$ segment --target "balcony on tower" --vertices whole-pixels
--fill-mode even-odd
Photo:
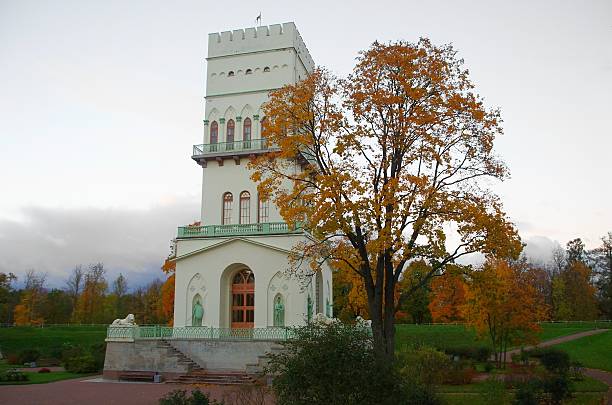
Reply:
[[[264,137],[259,139],[243,140],[242,141],[201,144],[193,146],[192,159],[204,167],[206,167],[206,162],[212,160],[217,160],[221,166],[224,159],[233,159],[239,163],[240,157],[247,157],[276,150],[278,149],[270,145]]]

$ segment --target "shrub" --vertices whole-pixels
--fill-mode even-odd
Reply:
[[[443,383],[454,385],[462,385],[471,383],[476,373],[470,362],[464,360],[460,361],[451,362],[449,368],[445,374]]]
[[[27,381],[30,377],[24,373],[21,372],[16,370],[8,370],[4,375],[3,381],[8,381],[13,382]]]
[[[40,352],[38,350],[32,349],[25,349],[19,353],[19,364],[33,362],[37,361],[40,356]]]
[[[375,356],[372,338],[366,329],[339,323],[327,326],[317,323],[294,329],[295,339],[283,343],[285,349],[282,353],[270,355],[270,365],[267,372],[274,374],[273,388],[276,394],[278,405],[298,405],[339,404],[348,405],[405,403],[407,395],[398,372],[394,370],[393,365],[379,364]]]
[[[515,395],[514,404],[519,405],[539,405],[543,398],[543,394],[541,384],[539,380],[533,380],[525,382],[519,385]]]
[[[447,355],[433,348],[427,347],[420,347],[420,348],[400,353],[399,360],[401,365],[400,372],[401,376],[407,381],[428,385],[437,384],[441,384],[450,365],[450,361]]]
[[[407,405],[441,405],[442,403],[441,399],[439,398],[431,385],[419,384],[410,384],[406,386],[406,397],[402,404]]]
[[[160,405],[222,405],[214,400],[211,401],[206,394],[202,393],[199,389],[193,390],[189,396],[185,390],[176,389],[168,393],[158,401]]]
[[[556,375],[549,378],[543,381],[543,385],[544,391],[550,395],[550,399],[552,404],[562,404],[563,399],[571,397],[572,391],[571,384],[567,375],[563,374],[564,375]]]
[[[485,372],[489,373],[490,372],[494,369],[494,365],[489,361],[488,361],[484,364],[484,368]]]
[[[485,403],[489,404],[504,405],[509,403],[509,399],[508,392],[505,387],[504,383],[498,380],[492,379],[488,379],[482,384],[481,389],[481,395],[483,398]]]
[[[52,371],[48,368],[42,368],[38,370],[38,373],[49,373]]]
[[[444,351],[450,355],[459,357],[463,359],[471,359],[480,362],[488,361],[490,359],[492,352],[491,348],[487,346],[474,346],[466,347],[460,346],[462,347],[454,347],[446,348]]]
[[[548,349],[541,354],[540,361],[545,368],[550,372],[556,374],[567,374],[569,370],[570,366],[570,360],[569,356],[566,352],[556,349]]]
[[[16,354],[15,354],[12,353],[7,355],[7,360],[8,364],[13,365],[15,365],[20,364],[19,360],[19,356]]]
[[[93,356],[96,367],[97,370],[101,370],[104,366],[105,355],[106,351],[106,343],[97,343],[99,344],[95,344],[90,347],[90,352]]]
[[[95,361],[94,357],[90,354],[87,353],[82,355],[72,357],[65,361],[64,366],[67,371],[74,373],[92,373],[98,371]]]

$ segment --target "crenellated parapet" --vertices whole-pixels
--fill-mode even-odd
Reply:
[[[291,22],[287,23],[270,25],[209,34],[208,47],[208,59],[226,56],[282,49],[293,48],[302,62],[307,71],[312,71],[315,66],[314,62],[294,23]]]

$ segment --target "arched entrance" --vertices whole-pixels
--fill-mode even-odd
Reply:
[[[244,269],[237,272],[232,279],[231,292],[232,297],[231,316],[231,328],[254,328],[254,323],[255,299],[254,300],[255,288],[255,282],[253,273],[249,269]]]

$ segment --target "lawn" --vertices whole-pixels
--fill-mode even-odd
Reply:
[[[8,354],[17,354],[25,349],[36,349],[45,357],[49,356],[52,349],[62,346],[62,344],[67,343],[78,346],[89,347],[94,344],[104,342],[106,335],[106,326],[98,325],[100,326],[56,326],[40,328],[41,327],[18,327],[0,328],[0,349],[5,357]]]
[[[458,404],[483,405],[488,404],[483,394],[486,383],[480,382],[467,385],[446,385],[440,386],[437,390],[448,405]],[[575,393],[573,398],[564,402],[564,404],[579,404],[592,405],[600,404],[603,397],[608,389],[607,385],[594,379],[585,376],[584,380],[574,382]],[[508,390],[508,395],[512,397],[514,390]]]
[[[479,340],[474,330],[463,325],[444,324],[428,325],[398,324],[396,327],[396,344],[398,348],[408,345],[423,344],[435,347],[442,350],[450,348],[459,348],[477,345],[487,345],[486,340]],[[546,323],[541,324],[542,330],[540,337],[542,341],[593,329],[605,327],[610,328],[612,323],[580,322]]]
[[[46,383],[63,380],[77,378],[85,377],[91,374],[80,374],[63,371],[59,371],[55,372],[46,373],[28,372],[24,372],[24,374],[28,375],[29,379],[28,381],[21,381],[17,382],[13,381],[9,382],[5,381],[0,382],[0,385],[16,385],[37,384]],[[15,366],[10,365],[4,360],[0,360],[0,373],[4,373],[6,371],[15,367]]]
[[[572,359],[580,362],[586,367],[604,370],[612,372],[612,330],[600,334],[584,337],[576,340],[563,343],[555,346],[555,347],[566,351]]]

